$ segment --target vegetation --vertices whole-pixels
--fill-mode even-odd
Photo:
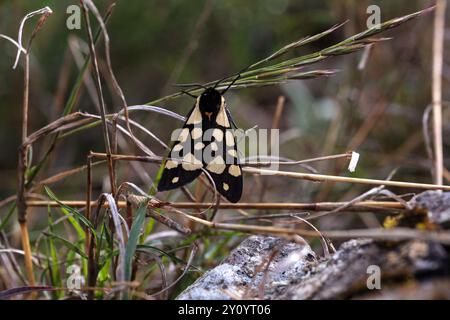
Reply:
[[[173,299],[209,267],[214,266],[249,233],[276,234],[301,241],[304,236],[316,250],[328,255],[342,239],[365,236],[383,240],[421,238],[450,242],[448,233],[399,228],[381,229],[385,216],[406,210],[406,201],[419,191],[430,189],[450,190],[441,179],[450,180],[445,164],[439,168],[439,158],[447,159],[448,141],[443,140],[441,150],[436,152],[437,130],[431,135],[430,122],[431,62],[440,50],[430,44],[434,7],[424,9],[405,1],[380,1],[383,23],[365,31],[366,3],[337,1],[307,1],[301,7],[292,1],[264,2],[249,1],[237,7],[234,2],[189,2],[169,1],[163,5],[101,1],[97,6],[90,0],[83,0],[81,8],[81,30],[64,29],[69,1],[18,1],[0,6],[1,53],[0,98],[2,153],[0,160],[4,180],[0,190],[0,298],[64,299],[72,296],[93,299]],[[225,98],[240,128],[280,128],[280,158],[250,163],[245,169],[244,195],[240,203],[230,204],[221,199],[205,178],[173,192],[157,193],[155,189],[172,130],[180,126],[193,101],[187,94],[199,94],[199,87],[175,88],[174,84],[199,82],[206,87],[224,78],[219,88],[226,88],[239,70],[244,70]],[[355,172],[346,173],[353,150],[362,155]],[[279,162],[280,170],[264,176],[266,162]],[[449,129],[446,110],[440,117],[444,137]],[[17,51],[18,67],[11,70]],[[27,17],[16,36],[23,15]]]

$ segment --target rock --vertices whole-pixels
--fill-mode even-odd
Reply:
[[[408,203],[408,207],[413,211],[425,211],[427,214],[430,221],[439,225],[448,224],[450,221],[450,192],[434,191],[425,191],[412,198]]]
[[[307,244],[302,244],[291,242],[281,238],[266,236],[251,236],[245,240],[218,266],[208,271],[193,284],[180,294],[177,299],[186,300],[231,299],[237,299],[247,295],[257,295],[261,282],[269,283],[277,287],[283,287],[295,278],[301,277],[306,271],[310,265],[316,262],[316,255]],[[266,265],[270,260],[270,264],[266,272]]]
[[[373,296],[380,298],[391,296],[413,298],[415,294],[405,286],[414,284],[418,288],[426,288],[429,297],[433,296],[433,287],[441,293],[447,288],[450,292],[450,280],[433,282],[436,277],[449,274],[450,269],[448,255],[443,246],[437,243],[429,243],[418,240],[392,243],[378,242],[368,239],[351,240],[342,244],[338,251],[327,259],[318,259],[309,246],[274,237],[252,236],[243,241],[219,266],[207,272],[181,294],[177,299],[241,299],[245,298],[282,299],[329,299],[366,298]],[[369,290],[367,285],[369,276],[368,270],[376,270],[380,269],[380,290]],[[418,289],[417,296],[424,292]],[[265,267],[270,260],[269,268]]]
[[[447,278],[439,278],[424,281],[422,282],[415,281],[399,286],[389,286],[384,289],[371,294],[363,295],[358,297],[359,299],[394,300],[444,300],[450,300],[450,280]]]
[[[380,291],[378,290],[369,290],[367,285],[369,277],[374,272],[374,268],[379,268],[381,291],[386,284],[404,279],[411,280],[429,274],[441,274],[448,268],[448,257],[446,252],[440,244],[430,243],[419,241],[410,241],[397,244],[387,243],[378,243],[368,239],[360,239],[358,240],[351,240],[342,244],[338,251],[328,260],[322,261],[316,265],[306,278],[295,280],[289,287],[278,299],[342,299],[351,298],[363,293]],[[375,266],[370,270],[368,266]]]

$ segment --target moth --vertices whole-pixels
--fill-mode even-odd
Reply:
[[[217,191],[229,201],[235,203],[240,200],[243,188],[243,182],[242,171],[239,159],[235,136],[232,129],[231,124],[235,125],[225,102],[224,94],[240,76],[238,76],[221,92],[216,89],[220,81],[213,87],[204,88],[203,92],[198,96],[192,96],[197,99],[195,105],[188,114],[186,121],[183,126],[175,135],[175,141],[165,162],[161,178],[158,184],[158,191],[166,191],[183,186],[193,181],[204,171],[212,178]]]

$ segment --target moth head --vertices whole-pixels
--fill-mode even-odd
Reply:
[[[219,110],[222,103],[222,96],[219,91],[213,88],[208,88],[200,95],[199,99],[199,103],[200,111],[203,113],[210,113],[217,114]]]

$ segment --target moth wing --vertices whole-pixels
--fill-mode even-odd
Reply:
[[[197,178],[201,174],[202,170],[200,169],[192,171],[188,171],[183,169],[182,164],[177,165],[179,166],[169,169],[165,167],[157,187],[159,191],[165,191],[175,189],[179,187],[183,186],[191,182]]]
[[[201,150],[197,149],[199,140],[202,136],[201,121],[201,114],[197,103],[188,115],[185,123],[178,133],[178,137],[171,150],[164,164],[164,169],[157,187],[158,191],[165,191],[177,188],[187,184],[193,181],[201,174],[203,165],[201,158]]]
[[[213,173],[208,170],[211,176],[214,181],[217,191],[222,195],[229,201],[233,203],[237,203],[241,199],[243,187],[243,183],[242,172],[240,165],[226,165],[226,170],[225,168],[224,173],[220,174]],[[233,176],[228,173],[231,167],[233,166],[237,167],[232,170],[240,172],[238,176]]]
[[[214,155],[209,163],[205,163],[205,168],[211,176],[215,184],[217,191],[225,197],[229,201],[235,203],[239,201],[242,195],[243,185],[242,171],[239,158],[235,135],[231,129],[230,124],[231,120],[228,116],[223,103],[216,120],[216,126],[212,132],[212,140],[209,146],[216,144],[217,151]]]

